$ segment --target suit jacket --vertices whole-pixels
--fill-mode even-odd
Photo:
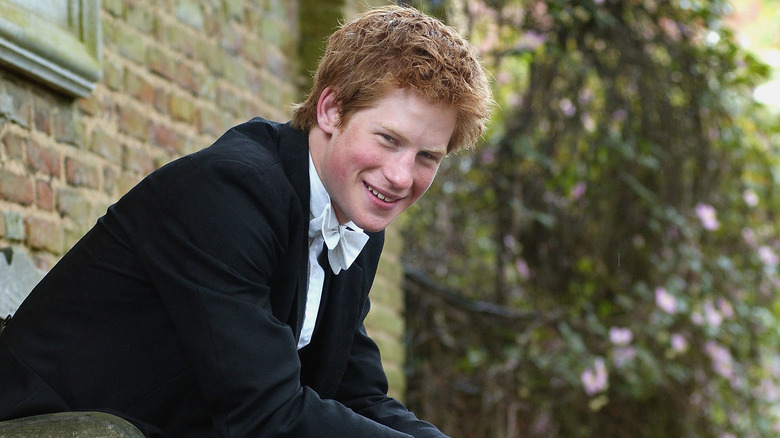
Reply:
[[[138,425],[148,436],[376,437],[443,436],[435,427],[419,420],[396,401],[386,396],[387,384],[376,345],[367,336],[362,324],[369,307],[368,293],[375,274],[384,239],[383,233],[373,233],[354,266],[334,276],[328,266],[319,316],[311,343],[300,351],[295,350],[306,300],[309,203],[307,135],[286,125],[255,119],[229,130],[210,147],[174,161],[151,174],[118,201],[42,280],[14,316],[0,337],[0,419],[65,410],[103,410],[123,416]]]

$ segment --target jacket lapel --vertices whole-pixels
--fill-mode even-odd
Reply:
[[[319,258],[326,273],[321,304],[311,344],[301,351],[302,367],[302,384],[313,388],[321,397],[328,398],[334,397],[340,383],[350,355],[354,333],[359,325],[362,305],[368,289],[363,285],[364,277],[363,269],[356,264],[337,275],[333,274],[326,256]]]
[[[308,162],[309,153],[307,136],[303,133],[294,129],[288,123],[280,126],[279,143],[279,153],[287,176],[299,198],[304,216],[308,221],[310,212],[310,190]],[[302,240],[302,246],[292,253],[299,254],[298,260],[292,263],[298,263],[297,299],[295,315],[296,321],[287,321],[294,330],[296,340],[301,332],[304,317],[308,278],[308,236]],[[303,229],[308,230],[308,222],[303,225]]]

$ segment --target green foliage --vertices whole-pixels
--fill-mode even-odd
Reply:
[[[420,285],[410,286],[411,368],[409,403],[447,430],[465,436],[637,436],[658,437],[773,436],[778,426],[776,407],[780,385],[778,271],[780,196],[777,192],[780,121],[750,100],[751,88],[769,74],[768,68],[736,45],[733,35],[720,21],[728,5],[720,1],[549,1],[491,0],[448,10],[453,22],[463,22],[495,78],[495,93],[501,108],[485,141],[476,154],[454,157],[443,164],[439,180],[406,218],[407,262],[459,294],[465,301],[439,299]]]

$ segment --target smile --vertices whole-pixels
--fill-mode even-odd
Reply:
[[[374,195],[379,199],[387,203],[391,203],[396,201],[398,199],[394,198],[387,197],[383,195],[370,186],[366,185],[366,188]]]

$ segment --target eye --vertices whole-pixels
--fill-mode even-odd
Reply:
[[[389,135],[380,133],[381,134],[379,134],[384,141],[390,144],[395,145],[397,144],[397,142],[395,138]]]
[[[429,160],[436,163],[437,164],[441,161],[441,157],[438,154],[432,153],[425,151],[419,151],[418,155],[427,160]]]

